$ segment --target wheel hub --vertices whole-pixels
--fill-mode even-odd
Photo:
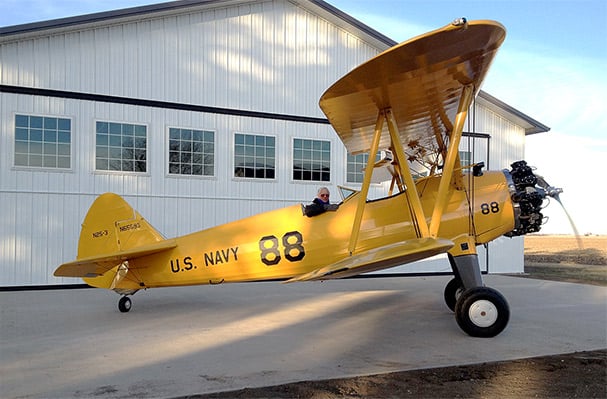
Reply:
[[[473,303],[470,307],[469,312],[469,318],[476,326],[481,327],[488,327],[494,324],[498,317],[498,311],[495,305],[491,302],[487,300],[478,300]]]

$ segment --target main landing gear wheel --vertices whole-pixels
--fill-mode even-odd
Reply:
[[[465,291],[462,282],[458,278],[454,278],[449,281],[445,288],[444,292],[444,296],[445,302],[448,307],[451,311],[455,311],[457,301],[461,295]]]
[[[457,301],[455,308],[455,316],[458,324],[462,330],[471,336],[484,338],[493,337],[502,332],[508,324],[510,313],[508,304],[506,300],[498,291],[488,287],[477,287],[464,291]]]
[[[120,312],[125,313],[130,311],[132,304],[131,299],[126,296],[124,296],[120,298],[118,305]]]

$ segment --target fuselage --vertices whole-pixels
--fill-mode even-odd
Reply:
[[[348,248],[360,192],[342,201],[337,211],[329,211],[314,217],[304,216],[300,204],[264,213],[176,238],[177,246],[171,250],[129,260],[128,277],[115,279],[116,269],[109,271],[106,276],[84,279],[90,285],[121,290],[133,290],[156,287],[290,278],[342,260],[350,255]],[[477,177],[464,177],[464,188],[450,190],[448,203],[442,216],[438,237],[453,240],[456,252],[459,242],[470,242],[470,236],[475,244],[486,243],[512,230],[514,226],[514,213],[505,175],[501,172],[487,172]],[[418,237],[411,216],[407,191],[385,198],[367,201],[354,253]],[[416,183],[425,215],[432,215],[440,176],[421,179]]]

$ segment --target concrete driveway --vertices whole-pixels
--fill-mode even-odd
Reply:
[[[81,398],[170,397],[271,385],[304,380],[332,378],[452,365],[458,365],[607,348],[607,289],[603,287],[492,275],[484,277],[486,284],[500,290],[510,302],[511,322],[503,334],[491,339],[470,338],[461,331],[443,301],[443,289],[450,276],[370,278],[294,284],[258,283],[159,289],[135,294],[131,313],[122,314],[116,309],[119,296],[110,291],[89,289],[15,292],[0,292],[0,398]]]

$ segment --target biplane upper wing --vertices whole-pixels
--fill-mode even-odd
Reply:
[[[423,238],[419,238],[396,243],[377,248],[354,255],[348,257],[342,260],[308,273],[291,278],[288,282],[292,282],[336,279],[353,276],[364,273],[380,270],[415,261],[446,252],[453,246],[453,242],[445,239]]]
[[[321,97],[318,103],[351,155],[370,151],[379,110],[390,109],[396,122],[399,139],[406,150],[409,159],[426,156],[426,152],[433,150],[444,153],[464,87],[472,87],[474,96],[478,91],[497,50],[505,38],[505,28],[497,22],[484,20],[455,23],[404,42],[389,49],[356,68],[335,83]],[[392,143],[388,128],[384,125],[379,144],[379,149],[388,149]]]

